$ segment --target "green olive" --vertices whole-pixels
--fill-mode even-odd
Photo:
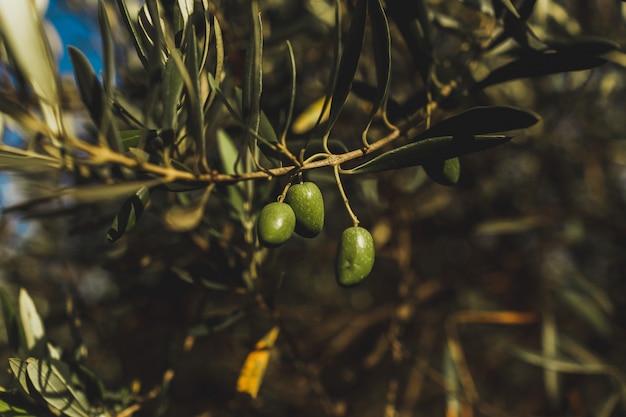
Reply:
[[[295,232],[302,237],[311,238],[317,236],[322,230],[324,223],[324,204],[322,195],[320,189],[312,182],[306,182],[295,184],[290,187],[286,195],[285,202],[291,206],[296,216],[296,221]]]
[[[460,164],[459,159],[457,157],[445,160],[440,160],[428,162],[423,164],[423,168],[432,180],[442,185],[452,186],[458,182],[460,175]]]
[[[270,248],[279,246],[288,240],[291,236],[295,228],[296,218],[293,210],[289,205],[282,202],[274,202],[266,205],[261,211],[257,223],[257,231],[260,243],[264,246]]]
[[[335,270],[338,283],[342,286],[352,286],[357,284],[367,277],[371,271],[374,263],[375,253],[373,238],[367,229],[355,226],[344,230],[339,239],[335,263]]]

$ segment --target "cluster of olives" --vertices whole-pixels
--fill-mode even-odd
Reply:
[[[291,185],[283,201],[278,201],[267,204],[260,212],[257,222],[257,232],[260,243],[265,247],[274,248],[283,244],[295,233],[302,237],[313,238],[321,232],[324,224],[324,206],[323,199],[320,189],[312,182],[304,182]],[[338,242],[337,252],[335,262],[335,270],[338,283],[343,286],[351,286],[360,282],[371,272],[374,262],[375,255],[373,238],[367,229],[357,226],[347,228],[343,231]]]

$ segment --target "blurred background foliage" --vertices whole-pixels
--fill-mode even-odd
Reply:
[[[268,254],[258,272],[265,300],[238,287],[243,271],[232,252],[241,236],[217,198],[208,202],[208,212],[226,238],[217,243],[200,234],[169,232],[157,211],[147,211],[134,232],[115,245],[106,245],[103,236],[120,202],[92,206],[61,217],[31,219],[5,214],[1,215],[0,276],[2,287],[16,296],[20,287],[27,288],[42,315],[51,339],[63,347],[73,343],[65,301],[71,298],[80,317],[82,341],[88,349],[87,363],[110,389],[128,388],[141,399],[138,415],[215,416],[229,415],[290,416],[340,416],[483,415],[491,417],[532,415],[615,416],[626,414],[626,327],[622,306],[626,305],[626,116],[626,79],[623,66],[611,63],[592,70],[513,81],[491,87],[466,99],[473,105],[514,105],[540,114],[542,123],[517,135],[508,145],[461,158],[461,176],[456,187],[445,187],[430,181],[420,167],[345,180],[346,191],[362,222],[373,234],[378,254],[372,275],[357,288],[337,288],[332,267],[337,237],[349,222],[329,169],[306,174],[324,191],[327,223],[321,235],[312,241],[296,238]],[[290,39],[298,67],[296,115],[324,94],[332,48],[333,9],[323,0],[301,1],[261,0],[265,36],[263,109],[272,120],[278,120],[290,93],[283,41]],[[623,45],[626,41],[624,6],[616,1],[538,0],[529,22],[539,36],[579,35],[604,37]],[[495,19],[480,11],[482,2],[439,0],[429,2],[435,21],[433,43],[436,57],[453,75],[466,66],[478,78],[488,72],[485,61],[473,63],[468,35],[490,37]],[[249,30],[246,0],[217,2],[230,67],[243,67]],[[257,399],[235,390],[245,357],[277,322],[281,328]],[[119,89],[139,102],[146,93],[139,62],[118,19],[115,5],[110,5],[113,30],[120,43]],[[61,175],[4,174],[1,201],[4,208],[38,194],[39,188],[68,180]],[[414,65],[392,26],[394,61],[391,96],[401,101],[419,88],[419,79],[407,77]],[[368,104],[351,97],[333,135],[358,143]],[[96,3],[69,0],[51,5],[48,17],[63,39],[63,19],[56,20],[54,11],[64,7],[96,33]],[[63,84],[68,107],[81,111],[71,73]],[[372,79],[371,52],[366,51],[356,79]],[[67,42],[98,42],[97,33]],[[456,37],[441,29],[445,24],[459,29]],[[457,110],[453,96],[448,109]],[[188,276],[201,277],[190,284]]]

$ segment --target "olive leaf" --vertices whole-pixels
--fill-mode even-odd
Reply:
[[[345,171],[346,174],[364,174],[421,165],[434,161],[449,159],[475,152],[482,151],[507,142],[511,140],[512,136],[496,135],[481,135],[459,134],[455,136],[432,137],[404,145],[382,154],[350,170]]]
[[[98,5],[98,17],[99,25],[103,48],[103,59],[104,69],[103,86],[106,93],[110,95],[112,92],[112,88],[115,78],[114,42],[105,2],[103,0],[99,0]]]
[[[135,26],[135,19],[131,17],[127,7],[125,0],[117,0],[118,8],[121,14],[122,20],[131,36],[130,37],[137,53],[137,55],[146,70],[148,70],[149,66],[147,58],[147,54],[141,41],[139,35]]]
[[[116,120],[113,116],[111,109],[102,87],[87,57],[79,50],[69,45],[68,49],[72,63],[81,98],[87,108],[92,119],[99,131],[100,142],[101,146],[108,147],[117,152],[121,151],[120,139]]]
[[[263,43],[262,24],[261,15],[258,9],[258,0],[251,1],[251,17],[252,29],[246,53],[245,69],[242,88],[241,101],[241,110],[242,118],[250,131],[254,132],[258,132],[260,120],[260,102],[262,91],[262,71]]]
[[[30,397],[30,391],[31,389],[28,382],[27,371],[27,366],[26,361],[18,358],[9,358],[9,368],[11,372],[16,379],[22,392]]]
[[[172,129],[176,127],[177,113],[181,95],[183,88],[183,79],[177,66],[172,56],[169,56],[164,66],[162,77],[161,89],[163,112],[163,122],[162,127],[168,129]],[[179,52],[177,51],[172,51],[172,54]]]
[[[4,288],[0,288],[0,302],[2,310],[4,324],[8,340],[9,350],[12,355],[16,355],[21,348],[26,348],[27,345],[21,321],[9,299],[8,295]]]
[[[32,299],[26,290],[22,288],[19,293],[19,305],[20,319],[24,333],[24,337],[26,344],[26,349],[30,351],[45,337],[45,332],[43,323]]]
[[[60,169],[62,165],[61,161],[30,151],[23,151],[6,147],[0,147],[0,170],[5,171],[12,171],[28,173],[37,173]]]
[[[195,229],[200,223],[204,215],[206,204],[212,191],[213,187],[207,187],[200,197],[185,206],[176,205],[168,208],[164,215],[164,223],[170,230],[178,232],[186,232]]]
[[[425,83],[428,81],[433,61],[431,33],[432,29],[429,17],[428,6],[426,0],[390,0],[386,2],[389,15],[396,24],[412,56],[416,66]]]
[[[150,195],[150,188],[146,186],[142,186],[130,197],[124,202],[120,210],[114,219],[107,233],[106,239],[108,243],[112,243],[116,241],[126,233],[130,231],[135,227],[136,223],[144,210],[149,201]]]
[[[484,78],[472,86],[471,90],[483,89],[489,86],[516,79],[533,77],[565,72],[585,70],[591,69],[605,64],[607,60],[602,58],[590,55],[583,55],[561,52],[550,52],[540,53],[538,52],[525,55],[511,62],[493,70]]]
[[[66,416],[71,417],[90,417],[90,406],[87,397],[84,392],[77,388],[72,386],[72,375],[67,364],[55,359],[38,360],[34,358],[28,358],[26,361],[26,370],[29,381],[33,388],[52,409],[61,412]]]
[[[211,316],[200,323],[193,325],[189,328],[188,335],[198,337],[213,334],[226,329],[234,324],[247,315],[244,309],[236,309],[232,312],[222,314],[218,314]]]
[[[384,108],[386,99],[388,94],[391,75],[391,38],[389,28],[389,24],[381,0],[369,0],[369,13],[372,31],[374,57],[376,72],[377,84],[375,97],[373,101],[373,106],[369,116],[369,121],[365,131],[367,131],[379,109]]]
[[[348,36],[340,57],[339,65],[333,82],[331,107],[326,127],[324,136],[330,132],[338,118],[348,97],[355,76],[358,63],[364,42],[364,38],[367,16],[368,0],[358,0],[354,11],[352,15]]]
[[[197,93],[201,91],[200,86],[200,82],[198,69],[199,65],[198,59],[197,40],[194,27],[193,25],[187,25],[187,41],[184,58],[186,70],[189,75],[190,81],[190,85],[186,85],[186,90],[187,126],[188,132],[192,135],[201,156],[206,155],[206,142],[204,132],[204,112]]]
[[[482,135],[527,128],[535,124],[540,120],[539,116],[531,112],[507,106],[477,106],[447,118],[409,140],[413,142],[435,137],[444,136],[467,135]]]

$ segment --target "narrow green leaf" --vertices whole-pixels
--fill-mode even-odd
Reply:
[[[4,288],[0,288],[0,301],[9,348],[11,355],[17,355],[20,349],[22,348],[26,349],[27,345],[25,338],[24,331],[20,319],[15,310]]]
[[[130,197],[125,201],[117,215],[115,217],[107,233],[106,239],[108,243],[112,243],[116,241],[126,233],[132,230],[135,226],[137,221],[143,212],[149,201],[150,195],[150,190],[147,186],[143,186],[137,190],[135,194]]]
[[[148,70],[149,66],[146,52],[139,38],[136,27],[135,28],[134,18],[130,16],[129,12],[126,5],[126,0],[117,0],[118,7],[124,23],[131,36],[132,41],[137,53],[137,54],[145,69]]]
[[[119,132],[121,140],[123,151],[125,152],[129,150],[129,148],[133,148],[138,146],[142,135],[140,130],[134,129],[129,130],[123,130]]]
[[[186,86],[187,90],[187,98],[186,102],[187,108],[187,128],[194,140],[201,156],[206,155],[206,144],[203,126],[204,126],[204,113],[198,95],[200,88],[198,52],[197,40],[194,27],[193,25],[187,25],[187,42],[185,50],[185,65],[191,81],[191,85]]]
[[[72,376],[68,366],[64,363],[60,361],[51,359],[45,360],[38,360],[30,357],[27,361],[27,372],[28,378],[33,387],[43,399],[52,409],[56,409],[68,417],[90,417],[90,406],[86,395],[80,390],[72,386]]]
[[[257,0],[253,0],[251,3],[252,20],[252,29],[246,53],[246,58],[242,89],[242,117],[251,131],[257,132],[259,127],[260,119],[260,100],[262,92],[262,65],[263,47],[262,22]]]
[[[374,117],[378,111],[385,103],[388,93],[391,76],[391,38],[389,28],[389,24],[381,0],[369,0],[369,12],[372,31],[373,45],[377,81],[376,94],[371,112],[369,118],[368,129],[371,124]]]
[[[163,112],[163,128],[172,129],[176,127],[177,113],[184,84],[183,79],[177,66],[171,55],[167,60],[164,67],[161,86],[162,90]],[[179,53],[178,51],[174,51],[171,53]]]
[[[41,340],[45,337],[45,332],[43,323],[32,299],[26,290],[22,288],[19,294],[19,303],[20,319],[23,329],[26,343],[26,347],[30,352],[37,344]]]
[[[530,112],[512,107],[502,106],[481,106],[471,108],[442,121],[411,139],[414,142],[429,138],[444,136],[467,135],[476,135],[489,134],[527,128],[535,124],[540,120],[538,115]]]
[[[331,106],[324,136],[330,132],[338,118],[348,97],[356,72],[364,41],[367,16],[368,0],[358,0],[353,14],[347,39],[341,54],[338,70],[333,85]]]
[[[364,174],[421,165],[433,161],[449,159],[471,153],[485,150],[510,141],[513,137],[500,135],[459,135],[457,136],[447,136],[430,138],[398,147],[346,172],[348,174]]]
[[[425,83],[429,80],[431,68],[433,63],[431,32],[432,30],[428,10],[428,6],[426,0],[387,0],[387,8],[389,15],[395,22],[412,56],[416,66]]]
[[[92,119],[99,131],[100,142],[101,146],[108,147],[117,152],[121,150],[120,139],[116,120],[113,116],[111,109],[102,87],[87,57],[79,50],[69,45],[68,49],[72,63],[81,98],[87,108]]]
[[[104,75],[103,82],[104,90],[108,95],[112,94],[112,88],[115,78],[115,58],[113,37],[106,7],[104,0],[99,0],[98,5],[98,18],[102,42],[103,54]]]
[[[565,72],[579,71],[591,69],[605,64],[607,60],[595,56],[581,55],[559,52],[547,52],[545,53],[535,53],[523,56],[494,70],[486,77],[472,86],[472,90],[479,90],[500,83],[516,79],[533,77]]]

